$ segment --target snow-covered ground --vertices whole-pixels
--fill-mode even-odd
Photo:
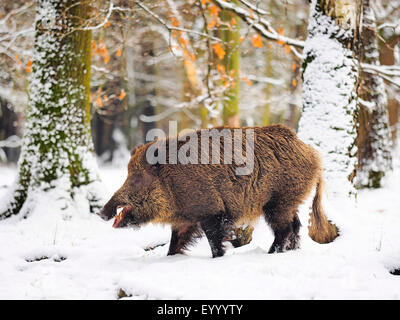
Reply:
[[[272,232],[262,220],[257,224],[252,243],[241,248],[229,248],[223,258],[212,259],[206,238],[202,239],[184,255],[167,257],[168,244],[149,251],[144,248],[168,242],[171,233],[168,227],[150,225],[137,230],[111,228],[112,222],[105,222],[96,216],[81,211],[68,216],[44,203],[26,219],[11,219],[0,222],[0,299],[117,299],[119,289],[123,289],[130,297],[124,299],[400,299],[400,276],[391,275],[389,271],[400,266],[400,170],[397,169],[386,182],[385,189],[359,192],[356,209],[343,198],[330,199],[330,204],[337,210],[330,216],[341,229],[341,236],[331,244],[321,245],[314,242],[307,237],[308,202],[301,208],[300,217],[303,223],[301,250],[269,255],[267,251],[273,240]],[[101,173],[107,192],[111,195],[122,183],[126,175],[126,168],[101,167]],[[14,167],[0,167],[0,197],[4,195],[13,181],[16,172]]]

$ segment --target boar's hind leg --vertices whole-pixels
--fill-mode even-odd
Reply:
[[[232,229],[232,224],[231,220],[227,218],[226,214],[221,214],[212,216],[205,220],[201,222],[201,226],[207,238],[211,248],[213,258],[223,256],[225,252],[224,248],[223,243],[228,237]]]
[[[297,214],[297,206],[295,209],[291,208],[288,208],[282,204],[271,201],[264,206],[264,210],[265,218],[267,222],[271,227],[274,233],[275,238],[273,243],[268,252],[268,253],[283,252],[283,251],[297,249],[299,246],[299,232],[301,224]]]
[[[172,228],[172,234],[169,248],[168,255],[174,255],[179,253],[183,253],[183,250],[194,241],[194,239],[200,236],[200,232],[199,227],[198,225],[191,225],[184,228]]]

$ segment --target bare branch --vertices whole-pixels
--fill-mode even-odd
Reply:
[[[140,1],[135,1],[135,3],[147,13],[153,17],[154,18],[167,29],[171,32],[172,31],[178,31],[195,34],[204,37],[209,38],[215,41],[221,42],[222,40],[216,37],[212,36],[209,35],[205,33],[187,29],[179,27],[175,27],[168,24],[155,13],[152,11]]]
[[[381,77],[383,79],[396,86],[400,88],[400,66],[380,66],[362,63],[361,66],[364,72],[377,75]]]
[[[235,13],[237,15],[260,34],[260,35],[269,40],[278,41],[281,43],[289,45],[291,48],[295,47],[300,48],[304,48],[304,41],[300,40],[293,39],[280,35],[277,31],[273,29],[269,22],[263,18],[258,14],[252,13],[232,3],[220,0],[212,0],[220,9],[228,10]],[[291,50],[299,57],[299,52]],[[249,4],[245,0],[245,3]]]

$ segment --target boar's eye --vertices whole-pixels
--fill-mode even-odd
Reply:
[[[142,175],[139,173],[134,173],[136,174],[132,174],[130,178],[130,182],[133,186],[138,185],[139,185],[142,179]]]
[[[131,186],[135,189],[138,189],[149,186],[151,184],[152,180],[151,176],[145,172],[143,173],[135,173],[130,176],[130,182]]]

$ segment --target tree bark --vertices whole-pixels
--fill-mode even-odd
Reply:
[[[392,146],[390,137],[388,112],[387,105],[388,102],[383,79],[376,75],[361,71],[360,74],[360,84],[358,90],[358,140],[358,161],[356,178],[354,182],[357,188],[379,188],[381,185],[381,181],[387,171],[392,170],[392,159],[391,150]],[[370,0],[363,0],[363,14],[362,27],[360,37],[360,62],[376,65],[380,65],[379,60],[379,54],[375,16],[373,11],[370,6]]]
[[[355,193],[354,188],[349,179],[353,173],[357,163],[356,128],[356,113],[357,109],[356,90],[358,83],[358,56],[356,42],[358,38],[357,29],[360,13],[360,3],[356,0],[342,0],[338,1],[328,0],[312,0],[310,6],[309,24],[308,29],[309,33],[305,45],[304,52],[305,58],[303,62],[303,109],[299,124],[298,135],[302,140],[316,148],[321,154],[324,161],[324,175],[328,183],[328,190],[334,193]]]
[[[394,145],[398,145],[398,130],[400,118],[400,103],[396,96],[400,96],[399,89],[393,86],[388,93],[388,104],[389,120],[389,124],[391,132],[392,141]],[[393,32],[393,33],[389,38],[384,41],[380,40],[379,43],[379,59],[381,65],[392,65],[396,64],[395,57],[395,51],[394,49],[400,40],[400,35]],[[384,35],[380,34],[381,38]],[[391,85],[387,83],[389,86]]]
[[[219,32],[219,36],[225,43],[225,55],[223,59],[223,63],[225,67],[226,74],[232,78],[232,82],[230,86],[225,92],[223,106],[223,124],[236,127],[240,126],[239,109],[239,99],[240,79],[239,70],[241,49],[240,51],[240,25],[238,17],[233,13],[227,10],[221,10],[220,16],[223,25]]]
[[[91,13],[90,3],[77,0],[38,0],[36,12],[35,37],[32,70],[29,86],[29,99],[18,175],[13,194],[5,209],[0,210],[0,219],[19,213],[23,208],[24,217],[30,212],[38,194],[45,194],[51,190],[55,190],[64,197],[68,194],[72,202],[76,194],[82,195],[81,187],[91,185],[98,180],[93,154],[93,149],[90,132],[90,97],[91,31],[78,29]],[[92,211],[100,205],[96,194],[87,187],[86,198]]]

